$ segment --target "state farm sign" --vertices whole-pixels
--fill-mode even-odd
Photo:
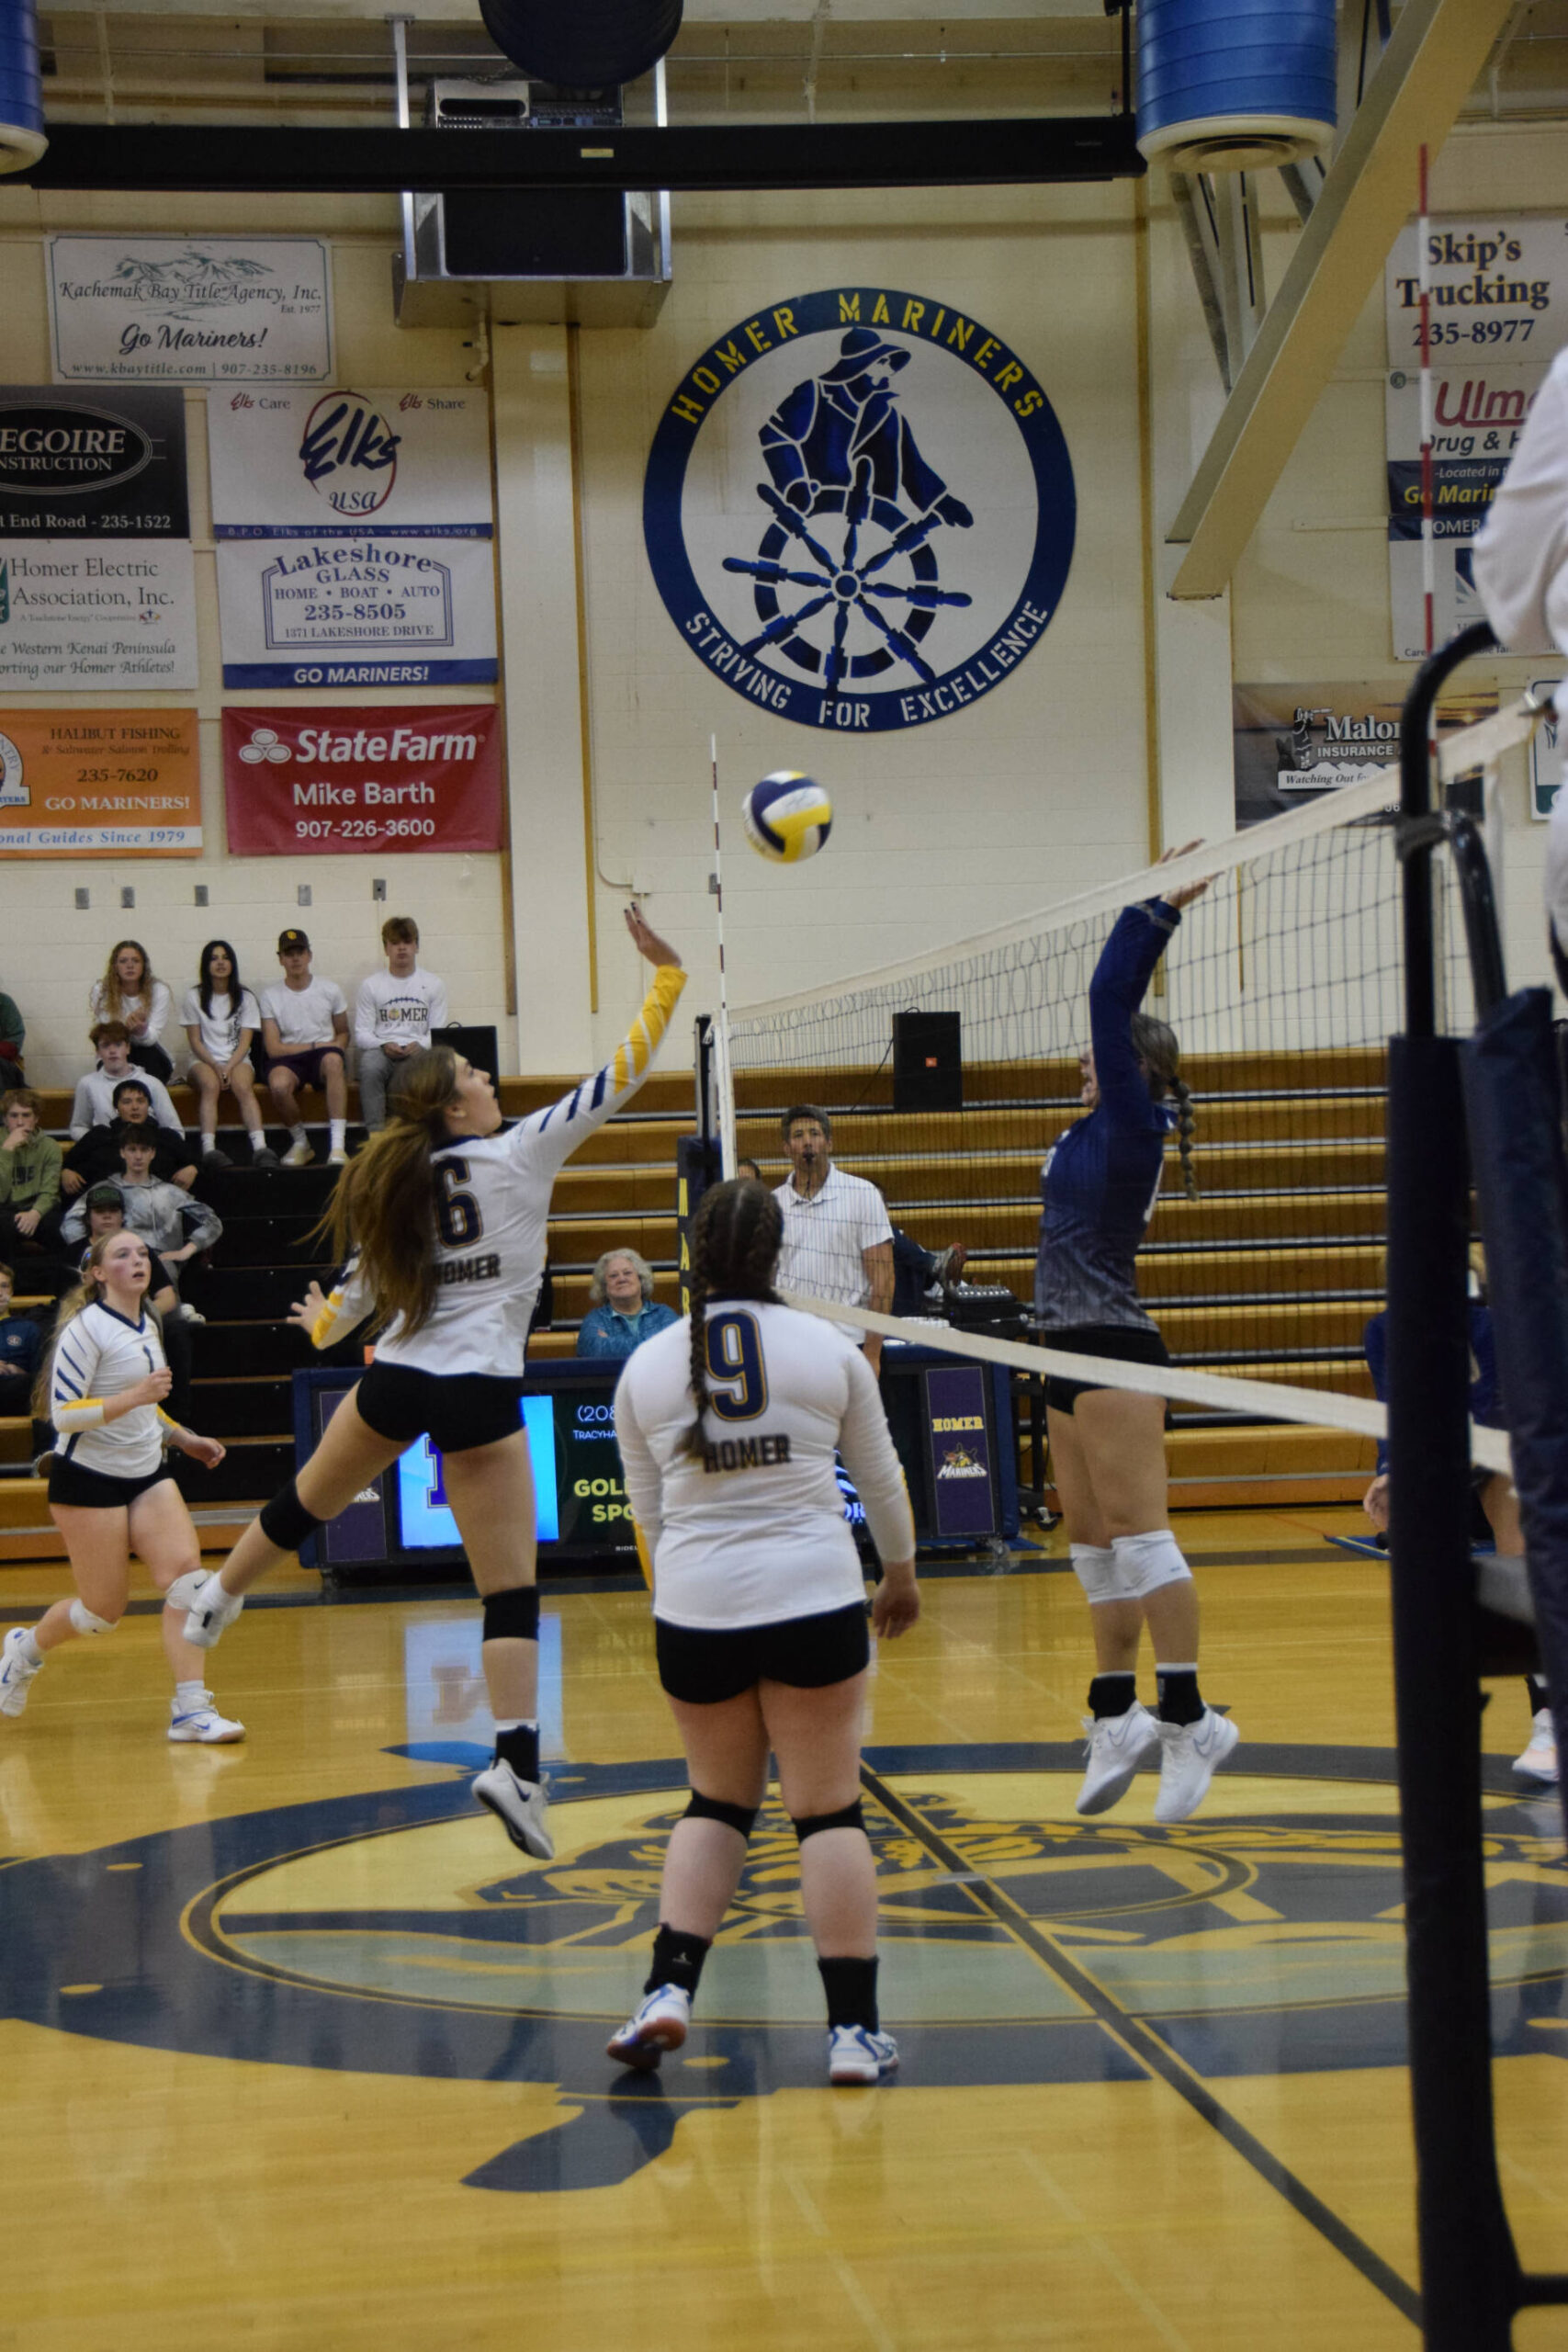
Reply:
[[[502,787],[498,713],[494,706],[274,708],[230,706],[223,711],[223,754],[229,851],[233,854],[264,855],[495,850],[502,846]]]

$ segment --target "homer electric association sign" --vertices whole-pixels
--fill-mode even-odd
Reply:
[[[493,706],[263,707],[229,705],[222,715],[228,845],[231,854],[266,855],[495,850],[501,846],[502,795],[497,710]]]
[[[1025,358],[976,320],[931,297],[869,288],[840,288],[790,298],[742,322],[710,346],[676,386],[656,432],[645,479],[644,526],[648,555],[664,604],[693,652],[724,683],[775,715],[812,727],[853,731],[905,728],[955,714],[995,689],[1037,644],[1055,613],[1072,558],[1077,499],[1066,440],[1045,392]]]

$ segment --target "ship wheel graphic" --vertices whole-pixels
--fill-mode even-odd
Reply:
[[[911,516],[895,501],[874,493],[872,464],[862,458],[852,487],[818,487],[803,513],[766,482],[758,485],[758,495],[774,517],[763,534],[756,559],[726,558],[724,570],[750,576],[761,630],[741,650],[750,656],[774,648],[833,693],[851,681],[867,681],[902,665],[924,684],[935,684],[938,674],[919,650],[942,607],[968,607],[969,594],[942,590],[931,537],[946,518],[937,506]]]

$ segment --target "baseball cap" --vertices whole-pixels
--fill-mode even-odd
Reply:
[[[310,950],[310,940],[304,932],[296,928],[287,928],[279,934],[277,942],[277,952],[281,954],[303,949]]]
[[[118,1186],[111,1182],[103,1182],[90,1186],[85,1197],[84,1206],[90,1212],[95,1209],[123,1208],[123,1195]]]

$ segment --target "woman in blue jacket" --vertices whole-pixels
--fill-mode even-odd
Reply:
[[[580,1328],[575,1349],[578,1356],[624,1361],[641,1342],[679,1319],[673,1309],[653,1300],[654,1274],[649,1263],[635,1250],[622,1250],[604,1252],[596,1262],[590,1284],[591,1306]]]
[[[1096,1815],[1119,1801],[1140,1766],[1160,1758],[1156,1820],[1179,1821],[1197,1810],[1217,1766],[1236,1745],[1236,1726],[1204,1704],[1197,1684],[1199,1604],[1190,1572],[1169,1527],[1162,1397],[1052,1377],[1045,1384],[1054,1478],[1064,1508],[1074,1567],[1089,1602],[1097,1669],[1089,1690],[1088,1766],[1076,1809]],[[1135,1259],[1159,1190],[1168,1138],[1177,1134],[1190,1197],[1192,1119],[1174,1033],[1139,1009],[1156,967],[1187,905],[1207,886],[1201,880],[1122,911],[1106,941],[1089,987],[1090,1046],[1079,1057],[1087,1116],[1071,1125],[1045,1159],[1034,1305],[1045,1347],[1155,1366],[1169,1363],[1168,1351],[1137,1295]],[[1136,1663],[1145,1624],[1156,1654],[1159,1712],[1152,1715],[1136,1699]]]

